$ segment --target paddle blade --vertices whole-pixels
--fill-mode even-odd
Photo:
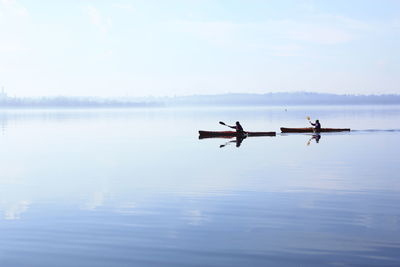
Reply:
[[[224,122],[220,121],[219,124],[224,125],[226,125]]]

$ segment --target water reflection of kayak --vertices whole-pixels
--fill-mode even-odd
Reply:
[[[276,132],[249,132],[239,133],[235,131],[199,131],[199,137],[200,139],[204,138],[221,137],[231,138],[232,137],[241,137],[246,138],[244,137],[263,136],[275,136],[276,134]]]
[[[318,131],[315,131],[315,129],[311,127],[305,128],[286,128],[282,127],[280,128],[282,133],[304,133],[323,132],[339,132],[350,131],[350,129],[348,128],[322,128]]]

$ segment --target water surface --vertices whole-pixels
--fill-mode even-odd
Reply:
[[[309,107],[169,109],[93,110],[0,110],[0,265],[5,266],[291,266],[400,266],[400,156],[400,107],[356,107]],[[217,121],[233,124],[238,119],[247,131],[279,131],[279,127],[307,127],[306,116],[320,120],[324,127],[353,128],[353,132],[321,134],[318,144],[311,134],[279,134],[275,137],[246,138],[239,148],[227,138],[198,140],[197,130],[226,130]]]

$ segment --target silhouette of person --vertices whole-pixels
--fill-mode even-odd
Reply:
[[[311,125],[314,126],[314,131],[316,132],[320,132],[321,128],[321,125],[318,119],[317,121],[316,119],[315,123],[310,122]]]
[[[241,126],[239,121],[237,121],[235,126],[227,126],[229,127],[236,130],[237,133],[244,134],[244,131],[242,126]]]

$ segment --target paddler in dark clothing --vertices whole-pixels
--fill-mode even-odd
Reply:
[[[225,122],[220,121],[219,123],[222,125],[223,125],[236,130],[236,133],[238,133],[238,136],[246,136],[246,132],[244,131],[242,126],[240,124],[238,120],[235,125],[236,126],[231,126],[224,123]]]
[[[240,124],[239,121],[237,121],[235,126],[227,126],[229,127],[236,130],[237,133],[244,134],[244,132],[243,128]]]
[[[224,147],[228,144],[231,143],[236,143],[236,147],[240,147],[240,146],[242,142],[247,136],[245,131],[244,131],[242,126],[241,126],[239,121],[238,120],[235,124],[235,126],[231,126],[226,124],[225,123],[220,121],[219,123],[223,125],[227,126],[233,129],[235,129],[237,134],[235,140],[232,140],[226,143],[226,144],[220,145],[220,148]]]
[[[315,123],[312,123],[310,120],[310,124],[314,126],[314,132],[320,132],[321,128],[321,125],[318,119],[317,121],[316,119]]]

